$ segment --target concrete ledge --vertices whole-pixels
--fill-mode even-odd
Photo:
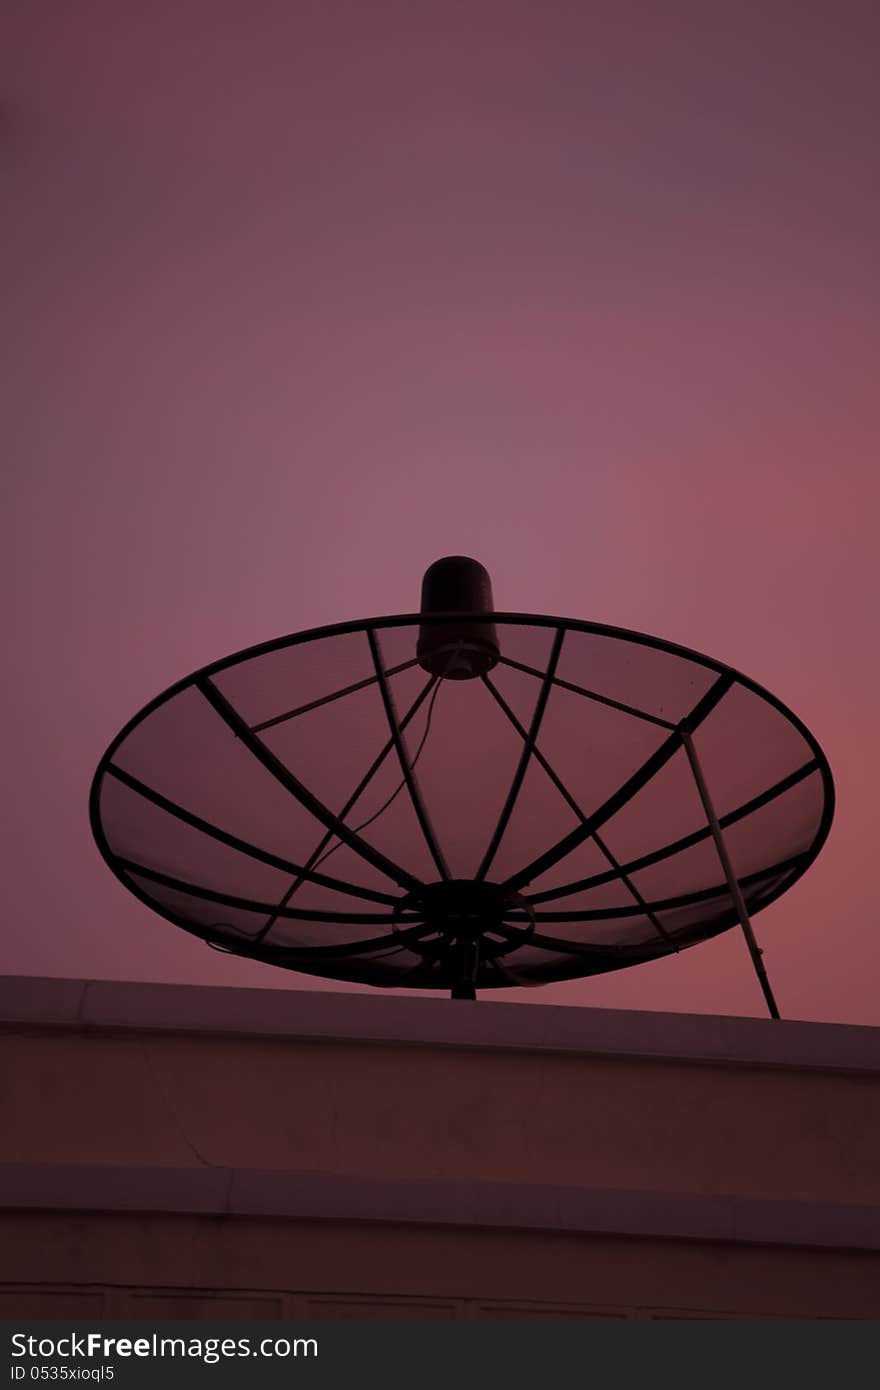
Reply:
[[[239,1216],[290,1220],[435,1225],[556,1232],[859,1250],[880,1250],[880,1207],[624,1190],[587,1189],[549,1185],[380,1178],[271,1170],[142,1168],[102,1165],[0,1164],[0,1209]]]
[[[60,1027],[87,1031],[99,1029],[374,1042],[403,1042],[426,1045],[557,1052],[786,1067],[824,1071],[880,1072],[880,1029],[849,1025],[490,1002],[357,994],[0,976],[0,1027]]]

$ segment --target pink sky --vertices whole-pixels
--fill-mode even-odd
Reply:
[[[789,703],[821,741],[835,774],[839,806],[829,842],[812,870],[754,923],[784,1017],[880,1024],[876,891],[878,464],[880,12],[872,0],[732,4],[477,0],[466,3],[99,0],[37,4],[12,3],[1,143],[5,152],[11,444],[6,489],[8,623],[6,905],[1,970],[16,973],[318,988],[322,982],[218,956],[126,895],[92,846],[85,805],[94,764],[120,726],[153,695],[199,665],[258,641],[319,624],[416,609],[422,570],[442,553],[474,554],[491,570],[498,608],[585,618],[654,633],[728,661]],[[764,1006],[740,935],[732,932],[674,958],[618,974],[493,999],[762,1015]]]

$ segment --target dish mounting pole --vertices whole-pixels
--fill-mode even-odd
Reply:
[[[475,1001],[477,997],[475,983],[479,963],[480,949],[480,937],[478,933],[461,932],[451,944],[450,961],[454,971],[454,982],[451,986],[450,998]]]

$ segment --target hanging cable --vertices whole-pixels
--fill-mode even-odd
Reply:
[[[409,766],[410,771],[414,770],[426,742],[430,730],[433,710],[443,679],[440,677],[429,702],[428,707],[425,727],[417,749]],[[406,785],[405,777],[380,808],[367,819],[352,828],[352,833],[357,834],[374,822],[387,810]],[[338,849],[342,846],[342,840],[338,842],[327,850],[319,857],[311,867],[315,869],[323,863]]]

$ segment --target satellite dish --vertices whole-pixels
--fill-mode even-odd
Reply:
[[[585,621],[494,612],[489,575],[474,559],[447,556],[424,575],[421,613],[341,624],[280,638],[218,661],[177,683],[129,722],[102,757],[91,789],[91,827],[104,858],[125,887],[157,913],[218,949],[297,971],[386,987],[449,989],[455,998],[476,998],[476,990],[572,979],[656,960],[740,924],[772,1016],[779,1016],[750,920],[802,876],[826,839],[834,809],[829,765],[814,737],[778,699],[722,663],[658,639]]]

